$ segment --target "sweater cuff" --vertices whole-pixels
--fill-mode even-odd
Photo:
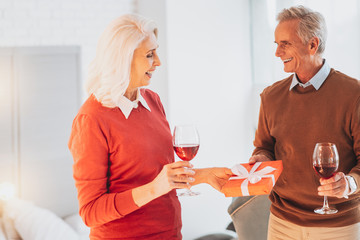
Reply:
[[[129,190],[125,191],[126,192],[117,193],[114,200],[115,200],[115,207],[118,213],[122,216],[124,216],[140,208],[135,204],[132,194],[132,189]]]
[[[355,194],[360,192],[360,185],[359,187],[360,181],[360,175],[359,175],[356,173],[351,172],[348,174],[346,174],[352,176],[354,179],[357,185],[357,190],[353,193],[351,194]]]

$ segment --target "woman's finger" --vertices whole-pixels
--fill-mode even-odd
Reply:
[[[177,169],[173,169],[167,173],[170,173],[168,174],[169,176],[178,175],[188,175],[192,176],[195,175],[195,171],[191,169],[187,168],[175,168]]]
[[[192,177],[187,175],[182,174],[180,175],[175,175],[172,179],[172,181],[182,183],[191,183],[195,181],[196,180]]]
[[[175,189],[190,189],[191,187],[192,186],[188,183],[174,182],[172,184],[172,188]]]
[[[184,167],[191,168],[194,166],[188,161],[179,161],[165,165],[168,166],[173,169],[175,168],[179,168]]]

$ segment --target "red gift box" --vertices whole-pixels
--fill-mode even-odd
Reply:
[[[283,167],[281,159],[276,161],[258,162],[254,164],[240,164],[235,167],[231,170],[237,174],[230,178],[228,182],[222,187],[221,192],[225,194],[226,197],[251,196],[252,195],[262,195],[269,194],[276,181],[280,175],[282,171]]]

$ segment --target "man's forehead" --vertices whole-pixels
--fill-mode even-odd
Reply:
[[[276,39],[277,36],[279,38],[278,41],[290,41],[288,40],[295,38],[293,37],[297,37],[297,22],[291,22],[288,21],[284,22],[280,22],[277,26],[274,33]]]

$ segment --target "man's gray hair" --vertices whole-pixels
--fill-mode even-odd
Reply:
[[[322,55],[325,49],[326,42],[327,36],[327,29],[324,17],[318,12],[316,12],[306,7],[300,5],[286,9],[284,9],[278,14],[277,19],[280,22],[295,19],[299,19],[299,26],[297,32],[298,36],[302,41],[305,45],[312,37],[316,37],[319,39],[318,54]]]

